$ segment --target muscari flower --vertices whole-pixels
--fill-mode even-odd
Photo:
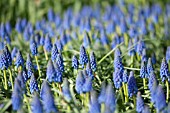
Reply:
[[[28,79],[27,70],[24,68],[22,71],[22,75],[25,83],[26,83]]]
[[[142,51],[142,61],[145,61],[146,63],[147,59],[146,50],[145,47]]]
[[[32,95],[34,92],[34,91],[38,92],[39,90],[37,81],[34,75],[32,75],[30,81],[30,91]]]
[[[12,98],[11,96],[13,110],[19,110],[22,106],[22,102],[23,96],[22,96],[20,84],[17,78],[16,77],[14,84],[14,89],[12,93]]]
[[[57,65],[54,64],[55,69],[56,73],[55,77],[54,78],[55,83],[56,82],[60,82],[58,83],[62,82],[62,74],[61,70],[60,70],[58,65],[56,64]]]
[[[33,56],[37,56],[38,52],[37,47],[37,45],[35,41],[32,43],[30,43],[30,49]]]
[[[63,50],[63,46],[61,42],[61,40],[56,40],[55,44],[57,45],[57,49],[61,52]]]
[[[129,97],[132,97],[134,94],[135,96],[138,90],[136,82],[133,71],[131,71],[130,74],[128,81],[128,93]]]
[[[8,68],[8,64],[6,56],[4,49],[1,53],[0,51],[0,69],[3,70]]]
[[[138,42],[137,49],[137,53],[140,55],[142,55],[142,52],[145,47],[145,43],[141,40]]]
[[[16,58],[16,52],[17,54],[18,50],[16,47],[14,47],[11,53],[11,56],[14,61],[15,56]]]
[[[128,82],[128,75],[127,70],[124,70],[122,80],[125,84],[126,83]]]
[[[113,80],[115,87],[115,88],[119,89],[122,85],[122,78],[123,74],[121,70],[120,69],[116,69],[114,73],[113,74]]]
[[[52,60],[49,60],[47,66],[46,73],[47,79],[49,82],[53,82],[54,80],[55,75],[56,77],[56,71],[54,66]]]
[[[83,86],[83,92],[87,93],[88,92],[92,91],[93,87],[92,86],[92,77],[87,77],[85,80],[85,82]]]
[[[93,80],[94,76],[91,68],[90,62],[88,62],[86,68],[86,72],[88,76],[88,77],[92,77]]]
[[[45,112],[48,113],[55,112],[56,113],[57,111],[57,109],[55,105],[54,98],[51,91],[50,87],[47,81],[45,80],[44,79],[41,90],[41,95],[43,107]]]
[[[24,64],[24,59],[23,59],[21,51],[18,51],[17,56],[16,54],[16,59],[15,64],[17,67],[18,69],[19,66],[23,66]]]
[[[71,96],[70,90],[69,87],[69,83],[67,78],[65,78],[63,82],[62,92],[64,96],[64,98],[68,101],[70,101],[72,97]]]
[[[144,102],[141,96],[141,93],[139,91],[137,94],[136,107],[136,111],[139,113],[141,113],[144,108]]]
[[[56,60],[56,62],[61,72],[64,72],[64,63],[63,58],[61,54],[58,54]]]
[[[121,56],[121,52],[118,48],[115,50],[114,57],[114,69],[117,70],[115,69],[120,69],[122,72],[124,68],[123,67]]]
[[[28,77],[29,79],[33,73],[33,65],[32,60],[30,54],[27,54],[26,66]]]
[[[105,103],[105,108],[107,108],[112,112],[114,112],[116,108],[116,100],[113,88],[112,84],[110,84],[112,83],[108,84],[106,90]]]
[[[166,52],[166,60],[169,61],[170,61],[170,46],[168,46]]]
[[[82,45],[80,48],[80,64],[84,66],[84,65],[88,63],[88,57],[84,46]]]
[[[90,96],[90,100],[89,109],[89,113],[100,113],[100,105],[98,101],[97,96],[95,91],[91,91]]]
[[[152,59],[150,58],[148,59],[147,68],[147,72],[150,76],[151,72],[155,71],[154,70],[152,64]]]
[[[52,44],[51,39],[48,34],[47,34],[45,38],[44,47],[47,52],[50,52],[52,48]]]
[[[142,78],[148,78],[147,70],[146,66],[145,61],[140,61],[143,63],[141,63],[140,76]]]
[[[11,54],[7,46],[5,44],[4,50],[8,64],[8,66],[11,66],[12,64],[12,59]]]
[[[79,65],[79,63],[77,57],[74,55],[72,58],[72,66],[74,69],[78,69]]]
[[[0,40],[0,50],[3,50],[4,48],[4,44],[5,46],[4,42],[1,42]]]
[[[157,84],[157,80],[155,75],[154,72],[151,72],[149,77],[149,81],[148,86],[151,92],[153,86],[156,81]]]
[[[145,104],[143,111],[142,109],[142,113],[151,113],[148,106],[146,105]]]
[[[59,54],[56,44],[54,44],[52,48],[51,55],[52,62],[53,61],[55,61],[57,57],[58,53]]]
[[[31,109],[32,113],[43,113],[43,109],[41,101],[39,100],[39,96],[36,94],[35,94],[32,99],[31,104]]]
[[[167,77],[169,80],[169,75],[168,64],[165,59],[164,57],[162,60],[160,71],[160,76],[163,82],[164,82]]]
[[[158,112],[162,110],[162,109],[166,107],[166,100],[164,92],[162,86],[158,85],[157,90],[156,88],[156,93],[155,106]]]
[[[101,87],[100,93],[98,97],[98,101],[100,104],[105,102],[105,100],[106,96],[105,98],[106,92],[106,85],[105,81],[103,81]]]
[[[21,70],[18,74],[17,78],[20,83],[20,87],[22,88],[23,91],[25,88],[25,83],[23,75],[23,72]]]
[[[96,58],[94,52],[91,52],[90,57],[90,61],[91,69],[94,71],[96,71],[97,67]]]
[[[83,88],[85,81],[85,77],[84,79],[83,72],[81,71],[79,71],[77,76],[76,79],[76,83],[75,88],[78,94],[79,92],[79,94],[83,93]]]

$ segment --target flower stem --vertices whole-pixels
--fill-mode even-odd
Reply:
[[[167,93],[166,97],[167,96],[166,100],[167,98],[167,103],[169,99],[169,84],[167,79],[166,81]]]
[[[5,85],[4,83],[5,86],[4,87],[7,91],[7,81],[6,74],[6,70],[3,70],[4,75],[4,79]]]
[[[12,73],[10,69],[8,69],[10,75],[10,79],[12,88],[13,91],[13,84]]]
[[[43,48],[44,50],[46,60],[48,61],[48,56],[46,51],[45,48]]]
[[[143,80],[144,91],[145,93],[146,86],[146,82],[144,77]]]
[[[123,93],[122,92],[122,88],[119,88],[119,90],[123,103],[124,103]]]
[[[123,81],[123,87],[125,98],[125,103],[128,102],[128,95],[126,89],[125,83]]]
[[[134,105],[134,109],[136,106],[136,98],[137,97],[133,96]]]
[[[38,61],[38,57],[36,55],[35,58],[38,69],[39,75],[39,77],[41,77],[41,73],[40,68]]]

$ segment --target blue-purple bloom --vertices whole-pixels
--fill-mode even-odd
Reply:
[[[97,67],[96,58],[94,52],[91,52],[90,57],[90,61],[91,69],[94,71],[96,71]]]
[[[67,78],[64,78],[63,83],[62,92],[64,96],[64,98],[68,101],[70,101],[72,99],[69,87],[69,83]]]
[[[168,46],[166,52],[166,60],[169,61],[170,61],[170,46]]]
[[[63,58],[61,54],[58,54],[56,60],[56,62],[61,72],[64,72],[64,63]]]
[[[12,104],[13,110],[19,110],[21,108],[22,104],[22,100],[23,98],[20,85],[19,81],[16,77],[14,84],[14,89],[12,93],[12,97],[11,101],[12,99]]]
[[[90,95],[91,93],[90,98],[90,100],[89,113],[100,113],[101,109],[100,111],[100,105],[97,98],[96,92],[94,91],[95,90],[91,91]]]
[[[129,97],[131,97],[135,95],[136,95],[136,94],[138,90],[135,77],[134,78],[134,74],[132,70],[130,73],[130,75],[128,81],[128,93]]]
[[[166,100],[164,92],[162,86],[158,85],[156,92],[155,106],[157,110],[157,112],[161,111],[162,109],[166,107]]]
[[[13,61],[16,56],[16,52],[17,54],[18,50],[15,46],[12,50],[11,55]]]
[[[37,56],[38,52],[37,45],[35,41],[31,43],[30,44],[30,49],[33,56]]]
[[[87,77],[85,80],[85,82],[83,86],[83,92],[87,93],[88,92],[92,91],[93,87],[92,86],[92,77]]]
[[[44,47],[47,52],[50,52],[52,48],[52,44],[50,36],[47,34],[45,38]]]
[[[57,111],[57,109],[55,105],[54,98],[51,91],[50,87],[47,81],[45,80],[44,79],[42,86],[40,95],[41,95],[43,107],[45,112],[48,113],[55,112],[56,113]]]
[[[74,69],[78,69],[79,65],[79,63],[77,57],[74,55],[72,58],[72,66]]]
[[[113,74],[113,81],[116,89],[119,89],[122,85],[122,78],[123,74],[121,70],[120,69],[116,69],[114,73]]]
[[[35,94],[32,99],[31,104],[31,109],[32,113],[43,113],[43,109],[42,104],[39,98],[38,94]]]
[[[168,64],[165,59],[164,57],[162,60],[160,71],[160,76],[163,82],[166,81],[164,80],[168,78],[169,80],[169,75]]]
[[[3,70],[8,68],[8,64],[6,56],[4,49],[1,53],[0,51],[0,69]]]
[[[83,88],[85,81],[85,77],[84,79],[83,72],[81,71],[79,71],[77,76],[76,79],[76,83],[75,88],[78,94],[79,92],[79,94],[83,93]]]
[[[49,60],[47,66],[46,73],[47,79],[49,82],[53,82],[55,77],[56,77],[56,71],[54,66],[52,60]]]
[[[32,95],[35,91],[38,92],[39,90],[37,81],[34,75],[32,75],[30,81],[30,91]]]
[[[4,47],[4,50],[7,62],[8,63],[8,67],[12,65],[12,59],[11,54],[6,44]]]
[[[141,93],[139,91],[137,94],[136,107],[136,111],[139,113],[141,113],[144,108],[144,102],[141,96]]]
[[[106,107],[113,113],[115,111],[116,107],[116,99],[113,88],[112,84],[110,84],[112,83],[108,84],[106,90],[105,103],[105,107]]]
[[[101,87],[100,93],[98,97],[98,101],[100,104],[105,102],[105,100],[106,96],[105,98],[106,92],[106,85],[105,81],[103,81]]]
[[[52,48],[51,55],[52,62],[53,61],[55,61],[57,57],[58,53],[59,54],[56,44],[54,44]]]
[[[18,51],[17,56],[16,54],[16,59],[15,64],[18,69],[19,66],[23,66],[24,65],[24,61],[21,51]]]
[[[143,63],[141,63],[140,76],[142,78],[148,78],[147,70],[145,61],[140,61]]]
[[[126,83],[128,82],[128,74],[127,70],[124,70],[122,80],[125,84]]]
[[[152,63],[152,59],[150,58],[148,59],[147,68],[147,72],[149,75],[149,77],[151,73],[154,72],[154,71]]]
[[[80,64],[84,66],[84,65],[88,63],[88,57],[84,46],[82,45],[80,48]]]

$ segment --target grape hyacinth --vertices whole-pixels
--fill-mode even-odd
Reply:
[[[87,77],[83,86],[83,92],[87,93],[88,92],[92,91],[93,87],[92,86],[92,77],[88,77],[88,79]]]
[[[150,58],[148,59],[147,68],[147,72],[149,75],[150,77],[150,74],[154,71],[152,63],[152,59]]]
[[[68,101],[70,101],[72,99],[69,87],[69,83],[67,78],[64,78],[63,83],[62,92],[64,96],[64,98]]]
[[[17,54],[15,64],[17,68],[20,66],[22,66],[23,68],[24,62],[24,61],[21,51],[18,51]]]
[[[32,59],[30,55],[31,54],[27,54],[26,66],[28,77],[29,79],[33,73],[33,66]]]
[[[55,61],[57,57],[58,53],[59,54],[56,44],[54,44],[52,48],[51,55],[52,62],[53,61]]]
[[[7,46],[5,44],[4,49],[5,55],[7,59],[8,65],[8,67],[12,65],[12,59],[11,54]]]
[[[105,100],[106,96],[105,98],[106,92],[106,85],[105,81],[103,81],[101,87],[100,93],[98,97],[98,100],[100,104],[105,102]]]
[[[0,51],[0,66],[1,70],[4,70],[8,68],[8,64],[7,60],[4,49],[1,53]]]
[[[120,69],[116,69],[114,73],[113,74],[113,79],[115,87],[115,88],[119,89],[122,85],[122,78],[123,74],[121,70]]]
[[[11,53],[12,60],[14,60],[15,56],[16,58],[16,54],[18,51],[19,50],[15,47],[14,47]]]
[[[43,106],[45,112],[48,113],[55,112],[56,113],[57,111],[57,109],[55,105],[54,98],[51,91],[50,87],[47,81],[45,79],[42,84],[41,93],[42,102]]]
[[[78,69],[79,65],[79,63],[77,57],[74,55],[72,58],[72,66],[74,69]]]
[[[32,75],[30,81],[30,91],[32,95],[34,92],[38,92],[39,90],[37,81],[34,75]]]
[[[100,113],[101,109],[100,111],[100,105],[97,99],[97,96],[95,91],[93,91],[95,90],[91,91],[90,95],[91,93],[90,99],[89,112],[90,113]]]
[[[124,70],[122,80],[125,84],[126,83],[128,82],[128,75],[127,70]]]
[[[48,52],[50,52],[52,48],[52,44],[50,36],[47,34],[45,38],[44,45],[45,50]]]
[[[30,44],[30,49],[33,56],[37,56],[38,52],[37,47],[37,45],[35,41],[31,43]]]
[[[166,58],[167,62],[170,61],[170,46],[168,46],[166,52]]]
[[[78,94],[79,92],[79,94],[83,93],[83,88],[85,81],[85,77],[84,79],[83,72],[81,71],[79,71],[77,76],[76,79],[76,83],[75,88]]]
[[[168,78],[169,80],[169,74],[168,65],[164,57],[162,60],[162,61],[160,69],[160,76],[163,82],[166,81],[164,80]]]
[[[138,90],[136,82],[133,71],[131,71],[130,74],[128,81],[128,93],[129,97],[131,97],[135,95],[136,95],[136,94]]]
[[[61,54],[58,54],[56,60],[56,62],[61,72],[64,72],[64,63],[63,58]]]
[[[93,79],[94,77],[91,67],[90,62],[88,62],[86,67],[86,71],[87,75]]]
[[[90,61],[91,69],[95,72],[97,68],[96,58],[94,52],[91,52],[90,57]]]
[[[107,108],[112,112],[114,112],[116,108],[116,100],[113,88],[111,83],[107,85],[106,91],[106,95],[105,98],[106,96],[105,101],[105,107]]]
[[[46,74],[47,79],[49,82],[53,82],[55,77],[56,77],[56,71],[54,66],[52,60],[49,60],[47,65]]]
[[[12,98],[11,96],[12,100],[12,104],[13,110],[17,110],[21,109],[22,103],[22,98],[23,98],[21,90],[20,84],[17,78],[16,77],[14,84],[14,89],[12,93]]]
[[[80,48],[80,63],[84,68],[84,65],[88,63],[88,57],[84,46],[82,45]]]
[[[42,113],[43,111],[43,109],[41,101],[40,102],[38,94],[35,94],[32,99],[31,104],[31,109],[32,113]]]
[[[144,108],[144,102],[141,96],[141,93],[139,91],[137,94],[136,107],[136,111],[139,113],[141,113]]]
[[[54,78],[54,81],[60,83],[62,82],[62,73],[59,68],[57,64],[56,66],[53,67],[55,67],[56,75]]]
[[[166,100],[164,92],[162,86],[158,85],[156,92],[155,106],[157,110],[157,112],[161,111],[162,109],[166,107]]]
[[[140,73],[140,77],[143,78],[148,78],[147,70],[146,66],[145,61],[142,61],[141,66]]]
[[[157,80],[155,75],[154,72],[151,72],[151,73],[149,77],[149,81],[148,86],[150,90],[151,91],[154,84],[155,83],[157,83]]]

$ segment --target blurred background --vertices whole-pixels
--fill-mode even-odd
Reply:
[[[100,7],[104,7],[107,5],[112,5],[116,2],[120,2],[123,0],[0,0],[0,22],[5,22],[10,21],[13,27],[18,18],[25,18],[34,24],[36,21],[42,19],[42,17],[45,17],[46,19],[46,15],[49,9],[52,8],[54,11],[55,12],[60,14],[70,7],[75,11],[79,11],[80,10],[82,6],[89,5],[93,6],[98,5],[102,6]],[[159,3],[162,5],[163,5],[167,4],[170,0],[124,0],[126,4],[130,4],[133,3],[136,7],[143,4],[147,4],[151,5],[153,3]]]

